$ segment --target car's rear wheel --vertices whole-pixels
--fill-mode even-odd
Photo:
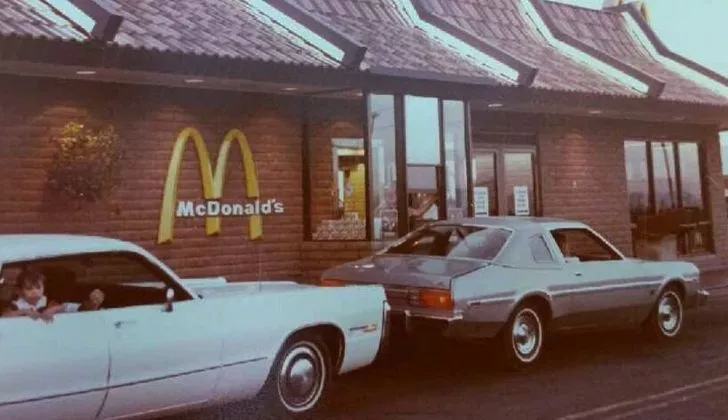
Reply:
[[[319,409],[330,384],[331,374],[331,360],[329,350],[321,338],[312,333],[304,333],[293,337],[286,342],[274,362],[267,381],[261,393],[262,410],[266,418],[280,418],[311,419]]]
[[[500,333],[501,349],[502,356],[505,367],[510,370],[522,370],[534,365],[539,359],[542,352],[544,337],[544,320],[538,307],[534,305],[523,304],[516,308]]]
[[[684,310],[682,296],[677,287],[671,286],[661,292],[650,314],[643,327],[645,332],[649,338],[656,340],[668,340],[678,336],[682,328],[684,316]]]

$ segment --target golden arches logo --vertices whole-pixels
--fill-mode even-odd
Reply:
[[[192,140],[198,159],[204,200],[221,200],[223,192],[226,170],[230,149],[233,143],[237,144],[240,150],[242,163],[246,184],[246,194],[248,198],[259,199],[259,187],[254,159],[247,139],[243,132],[237,129],[232,129],[226,134],[220,147],[214,172],[211,163],[209,153],[201,133],[196,128],[185,128],[178,136],[174,144],[165,182],[158,237],[158,244],[170,242],[173,236],[174,222],[177,216],[177,191],[182,160],[188,140]],[[254,239],[262,238],[262,218],[260,214],[252,214],[249,220],[249,238]],[[221,228],[221,220],[219,215],[205,215],[205,228],[207,235],[214,235],[219,233]]]

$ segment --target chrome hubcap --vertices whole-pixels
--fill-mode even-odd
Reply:
[[[670,291],[663,295],[658,305],[658,321],[660,328],[665,335],[672,336],[676,334],[681,327],[682,317],[682,304],[679,297],[674,292]]]
[[[312,344],[306,343],[294,348],[287,353],[280,366],[278,378],[278,388],[281,401],[289,411],[298,412],[307,410],[317,402],[323,390],[325,369],[323,357],[319,349]]]
[[[530,362],[536,358],[540,349],[542,329],[540,320],[537,313],[530,308],[526,308],[519,313],[514,320],[512,332],[512,337],[513,347],[518,358],[524,362]]]

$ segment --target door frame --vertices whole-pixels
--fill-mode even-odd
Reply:
[[[503,196],[506,190],[506,180],[505,155],[508,153],[530,153],[532,156],[532,163],[533,191],[534,201],[533,205],[534,211],[531,216],[541,216],[541,207],[539,167],[539,152],[537,144],[535,141],[536,135],[531,136],[534,140],[534,144],[514,143],[508,143],[504,140],[510,137],[524,137],[521,135],[516,136],[514,135],[503,134],[501,142],[492,142],[480,141],[490,136],[484,135],[474,138],[471,147],[471,152],[470,161],[472,166],[472,161],[477,153],[482,152],[495,154],[495,159],[496,195],[498,216],[502,216],[507,215],[508,209],[508,202]],[[473,187],[475,183],[475,179],[473,179]]]

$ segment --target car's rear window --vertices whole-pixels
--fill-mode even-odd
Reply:
[[[493,260],[499,253],[511,235],[511,231],[507,229],[494,227],[476,228],[468,227],[467,230],[460,228],[456,233],[459,237],[459,241],[447,254],[448,257],[462,258],[471,258],[489,260]]]

